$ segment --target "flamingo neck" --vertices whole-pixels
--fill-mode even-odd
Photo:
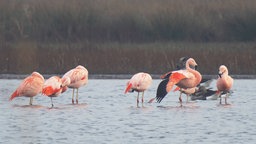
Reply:
[[[191,68],[190,69],[189,63],[186,63],[186,68],[189,72],[193,73],[196,79],[196,82],[199,84],[200,83],[202,78],[201,74],[197,71]]]

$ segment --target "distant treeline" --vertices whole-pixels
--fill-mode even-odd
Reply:
[[[0,0],[0,39],[6,41],[16,41],[22,39],[26,39],[44,42],[69,41],[74,42],[81,41],[107,42],[111,41],[126,42],[175,41],[219,42],[236,41],[252,41],[256,39],[256,0]]]
[[[79,64],[86,66],[91,74],[125,74],[143,71],[156,74],[164,73],[175,68],[175,64],[178,59],[183,56],[194,57],[198,63],[200,71],[204,74],[216,74],[218,70],[218,65],[224,64],[228,66],[231,74],[256,74],[256,41],[256,0],[0,0],[0,73],[6,73],[23,74],[30,73],[35,70],[46,74],[50,74],[54,73],[61,74],[74,67]]]

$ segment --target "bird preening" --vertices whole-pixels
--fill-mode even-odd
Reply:
[[[216,84],[217,90],[212,90],[209,86],[213,79],[207,79],[202,77],[201,73],[197,69],[198,65],[196,61],[192,58],[182,57],[177,64],[176,69],[160,76],[162,80],[157,87],[156,96],[148,101],[151,103],[156,100],[159,104],[163,100],[170,91],[179,91],[179,101],[181,108],[183,105],[182,94],[185,94],[187,97],[187,103],[189,100],[205,100],[209,97],[214,95],[220,99],[220,104],[222,104],[222,96],[224,95],[225,100],[225,104],[228,104],[227,99],[230,94],[231,89],[233,84],[233,79],[229,76],[228,69],[224,64],[219,67],[218,77]],[[73,89],[72,93],[72,97],[71,104],[79,104],[78,95],[79,97],[78,89],[88,83],[88,71],[83,65],[78,65],[78,66],[68,71],[61,77],[57,76],[53,76],[46,80],[44,78],[40,73],[34,72],[23,80],[16,90],[14,91],[9,99],[10,101],[17,97],[21,97],[22,96],[30,98],[29,105],[33,105],[33,97],[39,94],[43,94],[51,99],[51,106],[54,107],[53,101],[53,97],[58,97],[69,88]],[[150,74],[144,72],[140,72],[133,75],[126,85],[124,93],[133,92],[137,92],[137,97],[136,101],[137,107],[140,107],[140,102],[143,108],[144,106],[144,92],[151,86],[152,82],[152,78]],[[141,93],[141,99],[139,98]]]
[[[29,105],[32,105],[33,101],[33,97],[42,92],[42,90],[44,82],[44,78],[41,74],[37,72],[33,72],[32,74],[24,79],[15,91],[14,91],[9,100],[13,100],[14,98],[23,96],[25,97],[29,97],[30,99]]]
[[[30,99],[29,105],[33,105],[33,97],[41,93],[46,96],[50,97],[51,99],[51,104],[53,108],[53,103],[52,98],[54,97],[58,97],[61,93],[65,92],[68,88],[72,88],[73,89],[72,98],[72,104],[74,104],[74,92],[76,88],[76,104],[78,104],[78,89],[82,86],[86,85],[88,82],[88,72],[86,68],[80,65],[79,65],[75,68],[70,70],[66,73],[64,74],[62,78],[61,78],[57,76],[53,76],[48,79],[45,81],[44,77],[39,73],[38,72],[34,72],[29,76],[24,79],[16,90],[14,91],[9,100],[13,100],[14,98],[23,96],[25,97],[29,97]]]
[[[139,107],[139,96],[140,92],[142,92],[141,101],[143,107],[144,99],[144,91],[148,89],[150,86],[152,82],[152,77],[147,73],[141,72],[139,73],[138,73],[132,76],[132,77],[127,83],[126,90],[125,88],[125,93],[129,92],[133,92],[134,91],[138,92],[137,99],[137,107]]]

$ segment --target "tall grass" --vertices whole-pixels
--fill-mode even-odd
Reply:
[[[252,0],[213,0],[215,1],[207,0],[161,0],[157,1],[153,0],[108,0],[104,1],[100,0],[42,0],[0,0],[0,18],[1,22],[0,31],[0,38],[9,41],[13,41],[23,39],[51,42],[60,41],[81,41],[107,42],[111,41],[126,42],[171,41],[199,41],[203,42],[214,41],[253,41],[256,37],[256,1]]]
[[[255,57],[256,53],[255,48],[256,43],[199,43],[181,42],[136,44],[109,43],[99,44],[78,43],[68,44],[38,44],[25,42],[25,44],[12,45],[8,45],[3,49],[1,49],[0,58],[0,69],[1,73],[29,73],[35,70],[47,74],[57,73],[62,74],[79,64],[83,65],[88,68],[89,72],[92,74],[124,74],[135,73],[141,71],[145,71],[154,74],[160,74],[174,69],[179,58],[185,56],[194,58],[197,62],[199,66],[199,71],[203,74],[217,74],[219,66],[223,64],[228,66],[231,74],[256,74],[256,68]]]
[[[34,70],[44,73],[63,73],[78,64],[84,65],[89,69],[90,73],[134,73],[140,71],[146,71],[150,73],[162,73],[174,69],[176,60],[183,56],[194,57],[200,66],[200,71],[204,74],[216,74],[219,64],[226,64],[230,69],[231,73],[238,74],[256,74],[255,54],[256,24],[256,0],[250,0],[161,0],[53,0],[0,0],[0,73],[29,73]]]

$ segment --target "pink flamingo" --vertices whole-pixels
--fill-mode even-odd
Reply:
[[[137,99],[137,107],[139,107],[139,93],[142,92],[142,96],[141,101],[142,101],[142,105],[143,107],[144,99],[144,91],[148,89],[150,86],[152,82],[152,77],[147,73],[141,72],[139,73],[138,73],[132,76],[132,78],[128,81],[127,86],[125,92],[126,94],[129,90],[131,92],[135,91],[138,92]]]
[[[42,93],[47,96],[51,98],[51,101],[52,107],[54,106],[52,101],[52,97],[56,97],[59,96],[59,95],[67,90],[67,85],[71,84],[70,83],[70,78],[68,77],[61,78],[57,76],[53,76],[51,77],[45,81],[45,84],[44,82]]]
[[[168,74],[169,78],[160,83],[159,87],[158,88],[157,96],[156,97],[158,103],[159,101],[159,104],[169,91],[170,92],[174,85],[176,85],[180,88],[183,89],[194,88],[201,82],[202,78],[201,74],[197,71],[194,69],[190,68],[190,66],[197,68],[197,64],[193,58],[189,58],[186,62],[185,65],[185,69],[178,70],[176,71],[172,71],[172,72]],[[182,107],[182,101],[181,94],[183,93],[180,93],[179,100]]]
[[[221,65],[219,68],[219,78],[217,80],[217,89],[218,89],[217,93],[219,94],[220,100],[220,105],[221,103],[221,95],[222,93],[226,93],[225,100],[225,104],[227,104],[227,101],[228,93],[230,93],[230,90],[233,84],[233,78],[231,78],[228,74],[228,70],[226,66],[225,65]]]
[[[33,97],[40,93],[42,90],[42,89],[44,82],[44,77],[40,74],[37,72],[33,72],[32,74],[24,79],[19,86],[14,92],[11,96],[9,100],[10,101],[14,99],[16,97],[24,96],[26,97],[30,97],[30,101],[29,104],[32,105],[33,99]]]
[[[69,77],[70,79],[70,84],[67,85],[68,87],[73,89],[72,98],[72,104],[74,104],[74,95],[75,89],[77,89],[76,94],[76,102],[78,105],[78,89],[82,86],[87,84],[88,82],[88,70],[84,67],[80,65],[79,65],[75,68],[70,70],[64,74],[62,78]]]

